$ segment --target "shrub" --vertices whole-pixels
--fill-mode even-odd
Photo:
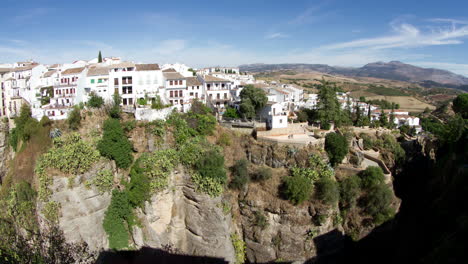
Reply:
[[[159,96],[156,96],[156,97],[152,102],[151,108],[154,109],[162,109],[166,107],[167,106],[163,104]]]
[[[359,196],[360,192],[361,179],[357,175],[353,175],[340,182],[340,201],[341,205],[345,208],[349,208],[354,207]]]
[[[360,136],[363,140],[363,146],[365,150],[368,150],[373,148],[374,143],[372,137],[367,134],[363,133],[361,133]]]
[[[139,168],[141,168],[141,172],[149,179],[151,191],[159,191],[164,189],[168,186],[168,182],[169,176],[176,164],[177,158],[177,152],[172,149],[167,149],[163,150],[159,150],[149,154],[146,153],[141,156],[137,163]]]
[[[241,264],[245,262],[246,258],[245,259],[246,245],[245,243],[240,236],[235,233],[232,233],[231,236],[231,241],[233,245],[235,252],[236,259],[235,264]]]
[[[112,193],[112,197],[111,202],[105,213],[105,216],[103,222],[103,226],[108,236],[109,242],[109,247],[112,249],[122,249],[128,247],[129,235],[129,229],[133,226],[134,222],[134,218],[132,208],[129,201],[128,194],[124,191],[114,190]]]
[[[180,161],[183,165],[188,166],[192,166],[201,158],[200,154],[204,152],[204,148],[207,143],[204,139],[204,138],[199,137],[195,137],[190,139],[185,143],[179,146],[178,152]]]
[[[216,180],[221,184],[225,184],[227,180],[226,172],[224,166],[224,157],[216,150],[210,150],[205,153],[203,157],[202,157],[196,162],[195,167],[198,172],[202,177],[206,178],[210,178]]]
[[[286,177],[284,184],[284,190],[283,192],[284,196],[294,204],[297,205],[310,198],[313,189],[312,180],[307,177],[301,174],[297,174],[295,175]]]
[[[88,101],[88,106],[92,107],[93,108],[100,108],[102,107],[104,103],[104,99],[93,92],[90,97]]]
[[[464,93],[459,95],[454,99],[452,107],[455,113],[459,113],[463,118],[468,119],[468,93]]]
[[[124,122],[120,123],[122,124],[122,129],[123,129],[125,133],[129,133],[130,132],[134,129],[136,128],[136,120],[132,120]]]
[[[361,180],[361,184],[362,188],[369,189],[375,186],[379,185],[384,182],[385,178],[382,169],[379,167],[373,166],[369,166],[371,167],[368,167],[363,171],[359,173],[359,176]]]
[[[323,177],[318,181],[316,183],[316,196],[318,199],[326,204],[331,205],[335,204],[339,199],[339,191],[337,182],[328,177]]]
[[[103,138],[98,142],[97,147],[102,156],[115,160],[116,164],[119,168],[128,168],[134,160],[132,154],[133,148],[131,143],[126,136],[122,128],[118,119],[110,118],[104,122],[103,134]]]
[[[169,117],[167,121],[167,124],[172,125],[174,128],[173,134],[176,144],[180,146],[181,145],[185,143],[189,138],[194,136],[198,133],[195,130],[188,126],[188,124],[186,120],[182,118],[182,115],[174,112]]]
[[[330,133],[326,135],[325,144],[325,149],[328,155],[330,162],[332,166],[335,166],[341,162],[348,152],[348,142],[345,137],[336,133]]]
[[[393,211],[390,207],[391,201],[392,203],[393,195],[391,189],[385,184],[382,183],[377,185],[373,186],[368,190],[367,195],[364,196],[362,200],[362,204],[364,211],[373,217],[374,223],[379,224],[383,222],[389,218],[393,216]]]
[[[113,118],[119,119],[120,117],[121,111],[120,106],[121,98],[119,94],[114,94],[113,97],[113,101],[109,107],[108,106],[107,111],[110,117]]]
[[[45,218],[49,221],[53,223],[58,223],[59,218],[59,214],[60,208],[61,207],[60,203],[54,201],[50,201],[45,204],[45,205],[42,212]]]
[[[217,143],[220,145],[225,146],[230,146],[231,144],[231,138],[229,134],[224,132],[220,135],[220,136]]]
[[[196,186],[197,190],[207,194],[212,197],[216,197],[220,195],[223,191],[223,184],[217,179],[202,177],[199,173],[196,173],[192,174],[192,179]]]
[[[44,115],[41,119],[39,123],[40,123],[40,125],[44,127],[49,126],[53,123],[52,122],[48,117]]]
[[[128,197],[132,207],[139,207],[143,208],[144,202],[149,200],[151,197],[151,192],[150,181],[148,176],[144,174],[143,169],[139,167],[138,160],[132,167],[130,174],[130,182],[128,186]]]
[[[403,160],[405,156],[405,152],[403,148],[400,145],[395,138],[395,137],[390,134],[384,134],[383,137],[383,148],[387,150],[392,153],[393,153],[395,161],[401,161]]]
[[[94,179],[88,180],[85,184],[88,188],[92,185],[96,187],[100,193],[110,192],[112,189],[114,182],[114,176],[112,172],[112,171],[106,169],[101,171],[93,178]]]
[[[228,107],[223,114],[223,117],[228,118],[238,118],[240,117],[238,113],[236,108],[230,107]]]
[[[329,130],[331,128],[331,124],[328,122],[324,122],[320,124],[321,129],[325,130]]]
[[[35,172],[40,175],[44,174],[46,168],[54,168],[66,173],[75,175],[83,173],[89,170],[94,162],[99,160],[99,154],[92,145],[82,140],[79,134],[73,133],[63,137],[55,138],[53,147],[49,149],[46,153],[41,156],[36,164]]]
[[[254,211],[254,225],[260,227],[263,231],[269,224],[265,215],[261,212],[260,211],[256,211],[255,213]]]
[[[137,101],[138,104],[144,106],[148,104],[147,100],[144,98],[139,98]]]
[[[247,184],[249,180],[248,166],[248,162],[246,159],[242,159],[237,161],[231,169],[232,171],[233,178],[230,184],[230,187],[236,189],[241,189]]]
[[[255,181],[264,181],[270,179],[272,176],[272,169],[268,167],[264,166],[259,168],[258,168],[254,174],[253,174],[251,178]]]
[[[211,135],[213,132],[216,126],[217,122],[215,117],[211,114],[198,114],[194,112],[190,112],[183,116],[184,118],[187,122],[188,126],[194,130],[200,135]]]
[[[70,129],[75,130],[77,130],[79,127],[81,123],[81,112],[79,108],[78,107],[74,107],[72,111],[68,113],[67,123]]]

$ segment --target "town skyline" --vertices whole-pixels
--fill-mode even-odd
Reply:
[[[147,1],[137,1],[130,5],[115,3],[83,1],[78,6],[52,1],[9,1],[1,8],[4,15],[1,20],[5,30],[0,40],[0,53],[1,63],[21,61],[30,59],[48,64],[79,60],[91,60],[100,49],[106,57],[115,56],[138,62],[181,63],[201,67],[220,65],[233,66],[252,63],[312,63],[359,67],[371,62],[397,60],[423,67],[438,68],[468,76],[468,68],[465,42],[468,35],[468,20],[463,11],[466,4],[461,1],[450,1],[442,3],[430,1],[423,6],[396,0],[391,3],[374,3],[370,1],[362,1],[352,4],[341,1],[298,1],[293,5],[280,1],[223,3],[207,1],[196,5],[182,1],[175,3],[154,3]]]

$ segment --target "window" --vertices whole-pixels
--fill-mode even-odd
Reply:
[[[183,104],[183,100],[180,100],[180,104]]]
[[[119,79],[118,78],[114,78],[114,85],[119,85]]]
[[[127,86],[123,87],[123,94],[132,94],[132,87],[130,86]]]
[[[123,105],[127,105],[127,98],[123,98]]]
[[[98,83],[102,83],[103,81],[103,79],[98,79]]]
[[[224,93],[224,99],[227,99],[227,93]]]
[[[126,76],[128,77],[122,77],[122,84],[132,84],[132,77],[130,76]]]
[[[179,92],[179,97],[183,97],[183,91],[181,89]]]
[[[170,91],[170,97],[173,97],[173,91]]]
[[[198,98],[198,93],[195,93],[195,97]]]
[[[197,89],[199,89],[199,86],[197,86]]]
[[[173,101],[171,100],[169,101],[171,105],[173,105]]]
[[[193,96],[195,94],[192,92],[191,91],[190,96]]]
[[[210,90],[211,86],[211,84],[207,84],[207,89]]]
[[[222,84],[221,87],[224,88],[225,86],[225,84]]]
[[[220,99],[220,94],[218,92],[217,96],[217,99]]]
[[[282,119],[278,120],[281,122],[279,123],[282,123]]]
[[[181,80],[179,80],[179,85],[182,85],[183,83],[183,81]]]
[[[91,84],[94,84],[95,82],[95,80],[93,79],[91,79]]]
[[[132,105],[133,103],[133,98],[129,98],[128,101],[129,101],[129,105]]]

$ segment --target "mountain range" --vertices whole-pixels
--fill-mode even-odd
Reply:
[[[430,68],[425,68],[403,63],[399,61],[392,61],[388,62],[378,62],[370,63],[358,68],[352,67],[347,67],[331,66],[324,64],[255,64],[239,65],[240,71],[259,72],[263,72],[289,70],[301,72],[314,71],[334,75],[340,75],[350,77],[369,77],[408,82],[418,83],[424,86],[443,86],[453,88],[467,89],[468,81],[467,77],[445,70]]]

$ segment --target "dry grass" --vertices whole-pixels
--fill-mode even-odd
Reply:
[[[400,105],[400,109],[407,110],[411,112],[420,112],[424,111],[426,107],[430,109],[435,109],[435,106],[428,104],[417,99],[413,97],[405,96],[368,96],[370,97],[366,97],[366,99],[371,100],[378,99],[382,99],[399,104]]]

